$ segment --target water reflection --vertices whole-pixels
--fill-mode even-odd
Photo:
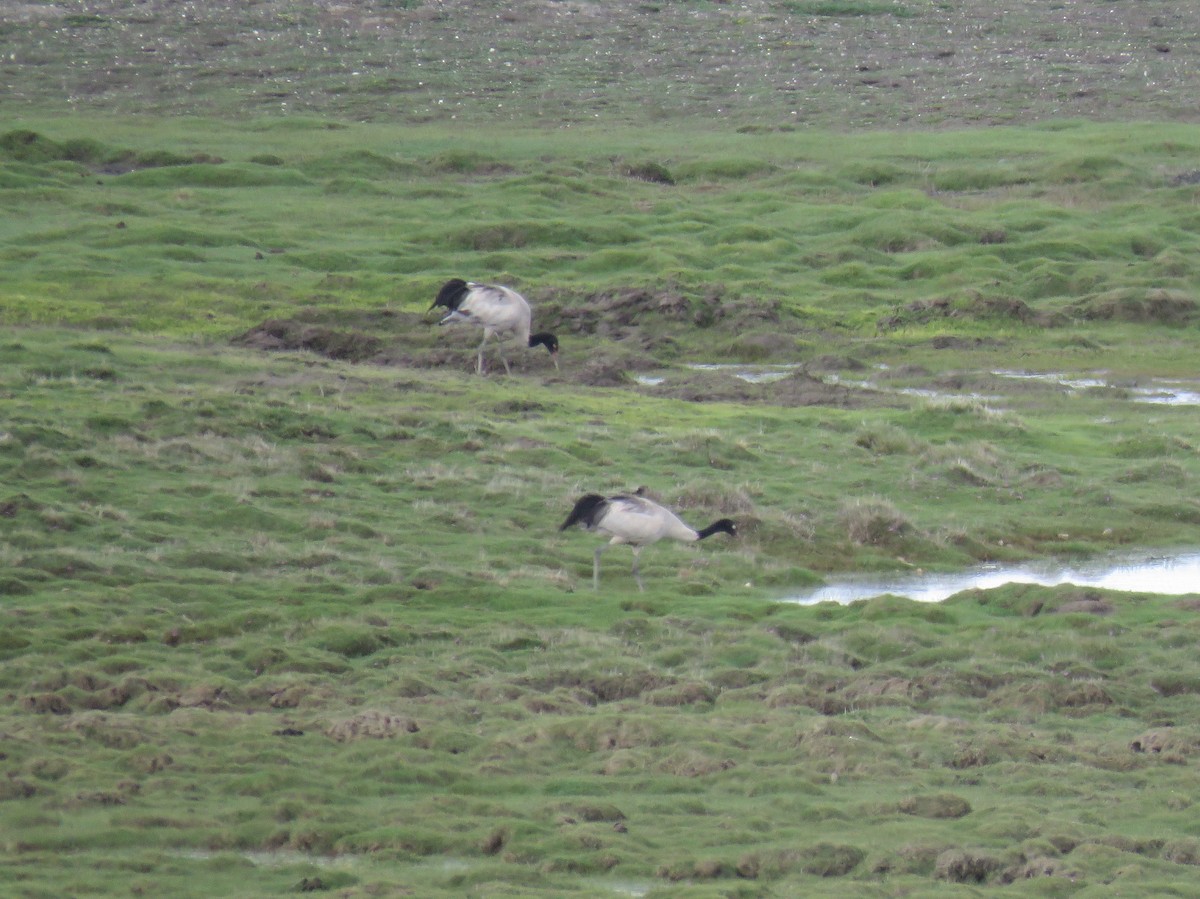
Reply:
[[[1098,388],[1110,388],[1126,390],[1136,401],[1154,404],[1173,405],[1200,405],[1200,385],[1190,381],[1163,379],[1152,379],[1147,386],[1127,384],[1100,377],[1080,377],[1057,373],[1041,373],[998,370],[992,373],[1000,377],[1046,382],[1058,385],[1072,393]]]
[[[701,371],[728,371],[736,377],[751,383],[768,383],[782,379],[786,377],[799,367],[799,364],[756,364],[714,363],[708,364],[695,363],[685,365],[689,369]]]
[[[835,579],[823,587],[784,597],[783,601],[807,605],[823,602],[849,603],[888,594],[906,597],[920,602],[939,602],[967,589],[990,589],[1010,583],[1026,583],[1048,586],[1070,584],[1124,591],[1172,595],[1200,593],[1200,551],[1188,551],[1175,554],[1143,554],[1112,557],[1073,564],[1051,561],[1011,564],[989,564],[958,573],[904,573],[883,577],[848,577]]]
[[[1200,382],[1173,379],[1151,379],[1143,385],[1106,378],[1103,373],[1079,375],[1051,372],[1027,372],[1011,370],[994,370],[989,373],[995,377],[1043,382],[1059,386],[1070,394],[1101,388],[1123,389],[1133,402],[1178,406],[1200,405]],[[696,371],[726,372],[749,383],[762,384],[781,380],[801,368],[800,364],[692,363],[683,367]],[[891,388],[869,379],[846,378],[836,374],[825,374],[821,379],[827,383],[867,390],[891,392],[928,399],[969,399],[994,402],[998,397],[975,393],[957,394],[938,389],[913,387]],[[661,386],[670,376],[670,371],[635,375],[635,381],[646,386]],[[879,365],[880,371],[888,371],[887,365]]]

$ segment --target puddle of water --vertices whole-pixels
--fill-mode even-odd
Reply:
[[[1070,393],[1099,388],[1125,389],[1133,401],[1151,404],[1178,406],[1200,405],[1200,383],[1180,380],[1152,379],[1144,386],[1124,384],[1105,378],[1102,373],[1080,376],[1049,372],[1026,372],[1011,370],[994,370],[990,374],[1003,378],[1038,381],[1058,385]],[[783,379],[802,366],[798,364],[689,363],[686,368],[698,371],[724,371],[751,384],[769,383]],[[928,388],[890,388],[871,380],[844,378],[836,374],[830,374],[821,379],[826,383],[866,390],[895,393],[927,399],[963,399],[987,402],[997,401],[1002,398],[976,393],[956,394]],[[659,386],[667,380],[669,373],[634,375],[637,383],[647,386]],[[878,369],[886,371],[888,367],[881,364]]]
[[[609,890],[618,896],[641,897],[645,896],[657,885],[654,883],[629,880],[616,880],[601,878],[593,878],[590,883],[601,889]]]
[[[727,372],[740,379],[754,384],[767,383],[781,380],[800,367],[799,364],[777,364],[765,365],[726,363],[693,363],[684,365],[685,368],[695,371]],[[669,373],[637,374],[633,378],[637,383],[647,386],[657,386],[662,384],[669,378]]]
[[[906,597],[919,602],[939,602],[967,589],[990,589],[1010,583],[1024,583],[1048,586],[1071,584],[1123,591],[1175,595],[1200,593],[1200,550],[1168,555],[1139,554],[1088,561],[1072,565],[1051,561],[1009,565],[989,564],[958,573],[905,573],[882,577],[848,577],[835,579],[826,586],[784,597],[782,601],[808,605],[824,602],[849,603],[889,594]]]
[[[800,367],[799,364],[780,364],[758,365],[730,363],[718,363],[704,364],[696,363],[686,365],[688,369],[703,371],[728,371],[736,377],[751,383],[768,383],[783,379]]]
[[[1164,382],[1155,382],[1155,386],[1132,388],[1132,392],[1138,397],[1140,402],[1177,406],[1185,406],[1200,405],[1200,391],[1192,386],[1184,386],[1184,382]]]
[[[322,868],[339,867],[354,863],[355,857],[351,855],[330,856],[312,855],[293,850],[255,851],[236,851],[184,850],[174,854],[181,858],[205,861],[224,855],[237,855],[260,867],[274,868],[295,865],[310,865]]]
[[[1109,387],[1127,390],[1136,401],[1153,404],[1187,406],[1200,404],[1200,386],[1194,382],[1162,379],[1152,379],[1148,386],[1124,385],[1099,376],[1087,377],[1072,376],[1060,373],[1044,373],[997,370],[991,373],[997,376],[1014,379],[1035,380],[1059,385],[1071,393],[1089,389]]]
[[[1094,377],[1074,377],[1059,373],[1045,373],[1023,372],[1004,370],[995,370],[991,374],[1000,377],[1018,380],[1031,380],[1055,384],[1073,392],[1082,390],[1112,386],[1105,379]]]

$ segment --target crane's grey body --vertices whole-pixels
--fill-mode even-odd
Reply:
[[[609,536],[609,542],[600,546],[594,553],[593,586],[598,589],[601,554],[609,547],[624,544],[630,545],[633,552],[633,574],[640,590],[644,590],[639,569],[640,552],[645,547],[667,537],[683,542],[695,542],[720,531],[736,537],[736,524],[728,518],[721,519],[701,530],[693,529],[668,509],[643,496],[622,494],[605,498],[595,494],[587,494],[579,499],[559,530],[579,524],[588,530]]]
[[[484,335],[477,352],[477,374],[484,375],[484,347],[491,336],[515,338],[523,346],[545,345],[557,367],[558,341],[554,335],[544,332],[531,336],[531,310],[527,301],[517,292],[508,287],[468,282],[453,278],[441,288],[430,309],[442,306],[449,310],[438,323],[442,325],[466,322],[482,328]],[[512,374],[501,344],[497,350],[508,374]]]

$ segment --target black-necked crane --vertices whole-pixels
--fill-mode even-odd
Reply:
[[[735,521],[725,517],[699,530],[693,529],[672,512],[643,495],[641,487],[635,494],[622,494],[606,497],[595,494],[586,494],[576,501],[574,508],[560,527],[560,532],[580,523],[586,530],[610,536],[609,542],[600,546],[594,553],[593,586],[598,589],[601,554],[609,547],[624,544],[630,545],[633,553],[632,572],[640,590],[645,591],[639,571],[639,559],[642,548],[668,537],[683,542],[696,542],[721,531],[735,537],[737,533]]]
[[[478,348],[477,374],[484,374],[484,347],[490,337],[494,335],[502,339],[510,335],[528,347],[545,345],[557,369],[559,344],[556,336],[546,331],[531,335],[531,312],[529,304],[520,294],[508,287],[468,282],[455,277],[443,285],[430,308],[445,307],[448,311],[440,321],[440,325],[468,322],[482,328],[484,336]],[[498,351],[507,373],[512,374],[501,343]]]

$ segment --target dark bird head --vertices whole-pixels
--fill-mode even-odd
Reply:
[[[560,527],[560,532],[576,524],[581,524],[586,528],[593,527],[600,512],[604,509],[606,502],[605,498],[597,494],[586,494],[576,501],[574,508]]]
[[[448,281],[442,286],[429,310],[442,306],[452,311],[457,309],[468,290],[467,282],[459,278],[455,278]]]
[[[559,343],[557,337],[553,334],[546,332],[541,332],[530,336],[528,344],[530,348],[540,345],[544,345],[550,354],[556,368],[558,368],[558,361]]]
[[[697,532],[699,539],[703,539],[718,532],[723,532],[728,534],[732,537],[737,537],[737,531],[736,523],[731,519],[727,518],[723,518],[711,524],[705,528]]]

